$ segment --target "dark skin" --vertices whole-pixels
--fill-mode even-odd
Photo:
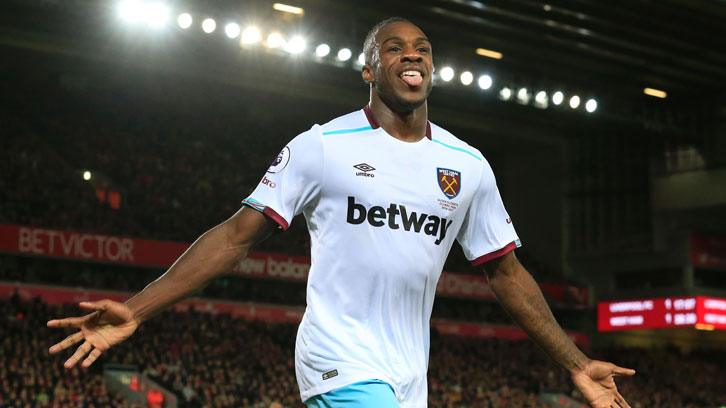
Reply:
[[[362,77],[364,82],[371,85],[369,106],[381,126],[389,135],[407,142],[416,142],[425,137],[427,121],[427,99],[432,89],[433,60],[430,43],[423,32],[414,25],[406,22],[395,22],[382,27],[376,36],[376,51],[372,62],[362,67]],[[409,70],[415,70],[421,73],[423,80],[420,86],[410,86],[401,79],[401,73]]]
[[[141,323],[202,288],[211,280],[230,271],[247,253],[257,243],[273,234],[277,229],[277,224],[255,210],[244,207],[228,220],[202,235],[174,264],[167,272],[125,303],[107,300],[80,303],[81,308],[91,311],[89,315],[48,321],[48,327],[71,328],[79,330],[50,348],[50,353],[54,354],[83,341],[76,351],[63,365],[68,369],[80,362],[82,367],[88,367],[105,351],[132,335]],[[575,384],[594,408],[631,408],[618,392],[613,378],[620,375],[629,376],[634,374],[634,370],[618,367],[610,363],[588,359],[572,342],[555,320],[536,282],[518,261],[514,253],[486,262],[482,267],[499,302],[525,332],[560,365],[569,372]],[[391,136],[406,142],[418,142],[425,136],[427,117],[426,99],[431,91],[433,64],[430,44],[421,30],[408,22],[395,22],[382,27],[376,36],[377,48],[373,61],[362,69],[363,80],[371,85],[370,107],[382,128]],[[418,70],[423,78],[421,85],[411,86],[401,79],[400,74],[408,70]]]

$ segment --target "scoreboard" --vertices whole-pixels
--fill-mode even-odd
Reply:
[[[598,331],[614,331],[682,327],[693,327],[704,330],[726,329],[726,299],[701,296],[692,296],[688,297],[673,297],[607,302],[598,302]]]

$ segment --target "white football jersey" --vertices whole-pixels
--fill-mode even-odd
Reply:
[[[491,168],[480,152],[434,124],[427,124],[427,136],[414,143],[404,142],[391,136],[378,125],[368,107],[312,128],[293,139],[279,154],[255,190],[243,203],[267,215],[286,229],[295,215],[304,213],[311,239],[311,264],[307,285],[307,307],[297,334],[295,358],[296,372],[302,400],[358,381],[379,379],[391,384],[402,407],[425,407],[427,403],[427,373],[429,349],[429,322],[438,280],[454,239],[458,239],[468,259],[476,265],[509,252],[521,245],[500,197]]]

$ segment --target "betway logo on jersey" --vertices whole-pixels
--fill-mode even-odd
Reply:
[[[438,245],[445,239],[446,233],[452,222],[451,220],[432,215],[410,211],[403,205],[392,203],[386,208],[379,206],[373,206],[368,210],[363,204],[355,203],[355,197],[348,196],[347,218],[347,222],[356,225],[367,221],[371,225],[375,227],[382,227],[386,225],[391,229],[402,229],[406,231],[410,231],[418,233],[423,233],[437,238],[434,243]]]

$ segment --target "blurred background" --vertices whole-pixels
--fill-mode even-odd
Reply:
[[[73,306],[83,299],[125,299],[162,273],[200,234],[234,214],[284,144],[300,132],[366,105],[369,92],[360,78],[362,41],[372,25],[390,16],[404,16],[420,26],[432,41],[436,71],[429,107],[430,119],[482,151],[494,168],[502,196],[524,245],[516,254],[538,281],[559,322],[589,355],[638,370],[636,377],[619,380],[618,387],[633,407],[726,407],[726,102],[726,2],[722,0],[552,0],[436,0],[404,1],[300,0],[287,4],[261,0],[4,0],[0,14],[0,311],[0,407],[302,407],[294,377],[293,351],[296,328],[305,306],[305,284],[309,263],[309,239],[302,216],[288,230],[263,243],[229,275],[215,281],[195,297],[147,323],[128,341],[108,353],[88,370],[61,368],[66,355],[48,356],[47,348],[68,334],[44,328],[47,319],[81,313]],[[480,271],[471,267],[455,243],[441,279],[432,318],[429,407],[583,407],[582,399],[561,370],[532,344],[500,308]]]

